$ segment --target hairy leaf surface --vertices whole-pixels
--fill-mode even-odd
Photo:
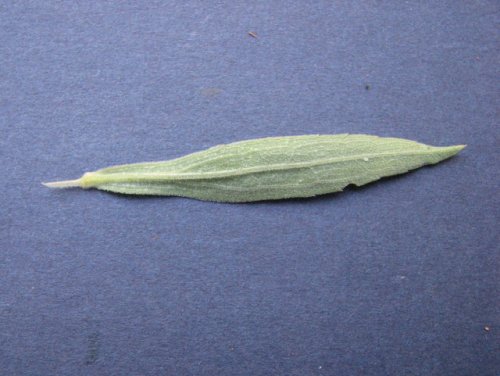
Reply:
[[[296,197],[308,197],[340,191],[350,184],[361,186],[384,177],[403,173],[425,165],[437,163],[458,153],[465,146],[434,147],[408,140],[395,138],[382,138],[374,136],[341,134],[343,135],[313,135],[266,138],[244,141],[218,146],[169,161],[141,163],[115,166],[84,174],[80,179],[45,184],[54,187],[78,186],[84,188],[93,188],[126,194],[181,196],[204,200],[226,202],[244,202],[281,199]]]

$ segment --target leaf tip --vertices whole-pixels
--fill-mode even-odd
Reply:
[[[451,145],[453,146],[435,147],[435,151],[440,155],[442,159],[446,159],[454,156],[464,149],[467,145]]]
[[[462,150],[468,145],[465,144],[460,144],[462,145],[458,145],[450,146],[450,151],[452,151],[454,155],[458,153]]]

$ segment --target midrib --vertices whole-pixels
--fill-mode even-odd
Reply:
[[[299,169],[318,166],[359,160],[365,163],[365,159],[384,157],[408,156],[413,155],[429,155],[438,152],[442,152],[449,148],[447,147],[428,150],[404,152],[399,151],[395,151],[380,153],[367,153],[341,157],[321,159],[313,161],[292,163],[285,163],[269,165],[264,165],[247,168],[226,170],[211,172],[185,173],[170,174],[166,173],[133,173],[125,172],[105,174],[99,173],[88,173],[84,178],[83,185],[89,187],[108,183],[129,182],[154,181],[202,180],[239,176],[257,173],[278,171]]]

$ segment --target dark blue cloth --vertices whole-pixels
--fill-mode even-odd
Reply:
[[[499,138],[498,1],[124,1],[32,1],[0,3],[0,146],[2,190],[0,209],[0,374],[7,375],[499,375]],[[434,145],[469,144],[457,157],[436,166],[341,193],[313,199],[249,204],[218,204],[180,198],[136,198],[85,190],[48,190],[40,182],[79,177],[81,173],[116,164],[169,159],[222,143],[267,136],[348,132],[407,138]]]

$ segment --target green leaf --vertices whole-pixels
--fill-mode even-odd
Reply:
[[[80,179],[69,181],[46,183],[49,187],[72,187],[93,188],[126,194],[180,196],[210,201],[231,202],[244,202],[281,199],[296,197],[308,197],[340,191],[350,184],[361,186],[384,177],[403,173],[425,165],[437,163],[458,153],[465,145],[434,147],[408,140],[395,138],[380,138],[375,136],[342,134],[338,135],[312,135],[265,138],[239,142],[218,146],[169,161],[132,164],[111,167],[84,174]]]

